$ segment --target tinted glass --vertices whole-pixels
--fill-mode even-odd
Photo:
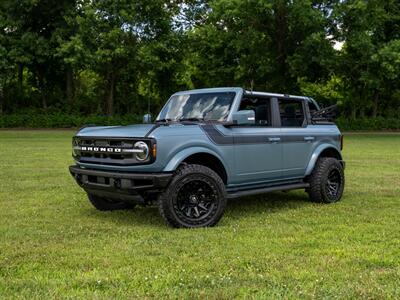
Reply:
[[[284,100],[279,100],[279,105],[281,121],[281,126],[284,127],[302,127],[303,124],[305,119],[303,108],[302,101]]]
[[[255,113],[255,125],[261,126],[259,125],[269,126],[271,125],[270,110],[270,100],[265,98],[243,98],[241,102],[239,110],[253,110]]]

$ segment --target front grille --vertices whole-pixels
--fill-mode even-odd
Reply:
[[[139,140],[147,143],[150,149],[155,141],[148,139],[118,138],[104,138],[82,137],[75,137],[73,141],[74,153],[74,157],[77,161],[81,162],[97,164],[122,165],[128,165],[148,163],[152,162],[153,158],[150,156],[148,160],[143,162],[136,159],[136,154],[134,153],[124,152],[124,150],[129,150],[134,149],[134,144]],[[82,149],[86,149],[83,152]]]

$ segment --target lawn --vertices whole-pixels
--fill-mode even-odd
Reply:
[[[225,214],[219,225],[213,228],[191,230],[185,229],[176,230],[165,226],[155,207],[137,208],[131,211],[99,212],[90,205],[84,193],[74,182],[67,169],[71,162],[71,131],[0,131],[0,298],[178,298],[208,298],[229,299],[233,297],[270,298],[371,298],[375,299],[400,298],[400,134],[363,134],[346,136],[344,155],[347,162],[345,195],[341,202],[331,205],[311,204],[303,191],[281,192],[230,201]]]

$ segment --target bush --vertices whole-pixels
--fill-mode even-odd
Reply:
[[[126,125],[140,123],[142,122],[142,116],[133,114],[131,115],[117,115],[110,117],[99,115],[92,115],[84,116],[76,114],[68,114],[64,112],[57,112],[57,111],[45,113],[38,111],[27,110],[16,114],[0,115],[0,128],[75,128],[80,127],[86,124],[107,125]],[[343,131],[352,131],[363,130],[367,131],[392,130],[400,130],[400,119],[394,118],[381,118],[383,117],[358,119],[354,120],[347,119],[340,117],[336,122],[339,128]]]
[[[369,131],[392,130],[400,130],[400,119],[396,118],[388,118],[378,117],[376,118],[369,118],[357,119],[353,120],[349,119],[340,118],[335,122],[342,131],[355,131],[362,130]]]
[[[96,115],[92,115],[86,116],[63,113],[57,112],[44,114],[33,113],[13,114],[0,116],[0,128],[73,128],[80,127],[86,124],[107,125],[127,125],[141,122],[143,116],[133,115],[118,115],[111,117]]]

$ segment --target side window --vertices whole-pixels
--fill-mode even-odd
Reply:
[[[302,101],[290,100],[279,100],[279,106],[281,121],[281,126],[284,127],[302,127],[304,123],[305,119],[305,117],[303,109]]]
[[[240,105],[239,110],[253,110],[255,113],[255,126],[271,126],[270,100],[266,98],[243,98]]]

